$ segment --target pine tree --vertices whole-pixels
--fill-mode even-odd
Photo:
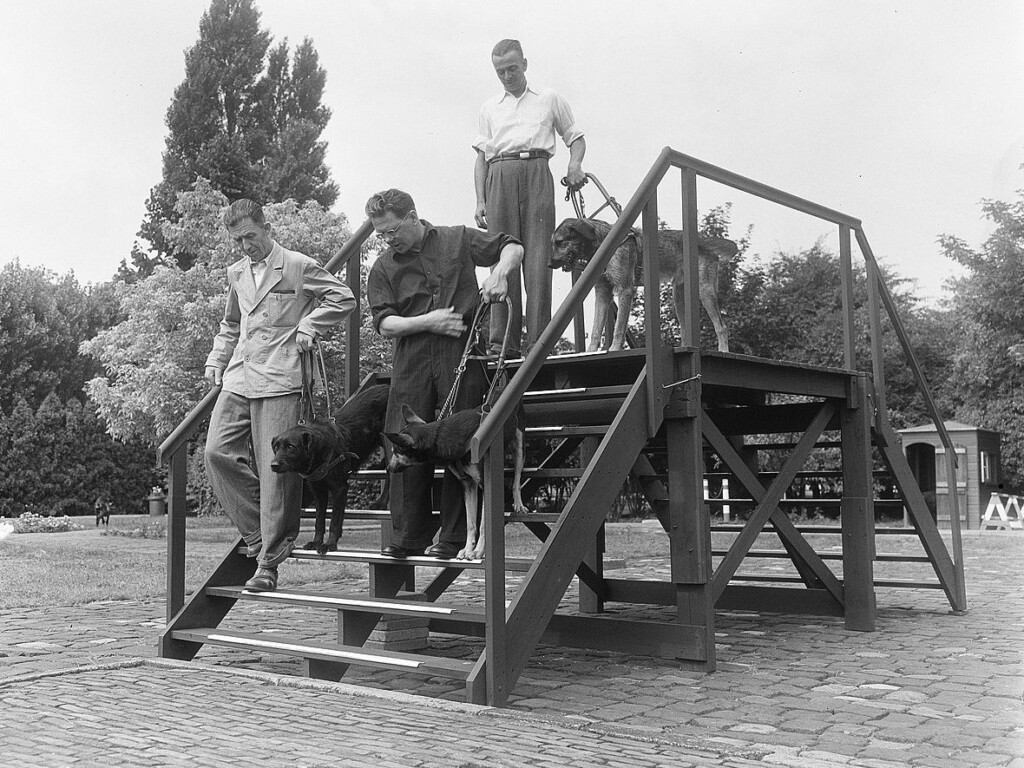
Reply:
[[[293,198],[300,203],[313,200],[328,208],[339,193],[325,164],[326,143],[318,140],[331,115],[321,103],[327,76],[308,37],[296,50],[290,62],[287,39],[271,49],[271,34],[260,27],[260,13],[251,0],[214,0],[200,22],[199,39],[185,54],[186,77],[176,89],[165,119],[168,128],[161,181],[151,190],[139,236],[150,244],[150,253],[136,246],[131,255],[132,267],[123,261],[119,276],[127,280],[150,274],[155,266],[172,259],[163,225],[178,221],[175,209],[177,194],[191,189],[199,176],[209,180],[213,188],[231,200],[246,196],[267,203]],[[197,254],[179,251],[173,257],[184,270],[191,266]]]

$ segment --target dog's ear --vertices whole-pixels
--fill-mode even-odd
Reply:
[[[589,254],[592,254],[597,249],[600,239],[592,222],[588,219],[581,219],[574,220],[570,226],[570,228],[581,240],[587,244]]]
[[[402,432],[384,432],[384,437],[397,447],[409,449],[412,448],[413,442],[413,438],[406,433]]]
[[[308,431],[302,431],[302,443],[305,450],[309,451],[313,445],[314,438],[312,433]]]
[[[402,408],[403,416],[407,424],[425,424],[426,422],[421,418],[407,405],[403,403]]]

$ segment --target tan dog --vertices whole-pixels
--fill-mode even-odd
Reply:
[[[616,249],[595,289],[596,307],[588,351],[597,351],[601,348],[601,339],[606,326],[613,296],[618,308],[614,332],[609,339],[606,333],[603,349],[618,350],[623,348],[628,320],[635,296],[638,268],[642,266],[642,235],[633,228],[624,242]],[[612,226],[598,219],[565,219],[555,230],[552,237],[553,253],[548,267],[570,271],[585,268],[609,232]],[[728,331],[721,317],[717,292],[719,265],[732,259],[739,252],[736,243],[728,239],[698,237],[699,298],[714,326],[720,351],[729,351]],[[662,280],[671,279],[676,316],[682,328],[684,315],[683,232],[674,230],[660,230],[658,234],[659,248],[658,263]]]

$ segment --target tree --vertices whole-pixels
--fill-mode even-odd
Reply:
[[[132,266],[123,261],[118,275],[127,282],[146,276],[173,256],[186,271],[200,255],[177,244],[174,254],[164,225],[179,221],[175,208],[178,193],[191,189],[198,176],[208,179],[213,188],[231,200],[246,196],[262,202],[295,199],[299,204],[312,200],[327,208],[335,201],[338,191],[325,164],[326,144],[318,140],[330,117],[330,110],[320,104],[327,76],[308,37],[296,50],[290,64],[286,39],[270,51],[271,35],[260,26],[260,13],[250,0],[214,0],[201,19],[198,42],[185,53],[186,79],[177,87],[166,117],[168,129],[161,181],[151,191],[139,236],[150,243],[151,254],[136,245],[131,254]]]
[[[977,252],[959,237],[943,235],[940,244],[946,256],[963,265],[968,273],[950,281],[958,333],[951,337],[957,340],[950,386],[956,419],[1001,432],[1004,485],[1016,489],[1024,489],[1024,390],[1019,383],[1024,371],[1024,320],[1024,294],[1020,291],[1024,281],[1024,190],[1018,190],[1016,200],[1009,202],[986,200],[981,205],[985,217],[995,225],[994,231]]]
[[[95,361],[78,354],[79,345],[112,320],[116,311],[110,284],[83,289],[71,273],[61,276],[43,268],[24,267],[16,260],[0,268],[0,410],[7,412],[20,397],[34,409],[52,392],[64,399],[72,397],[83,399],[83,382],[99,371]]]

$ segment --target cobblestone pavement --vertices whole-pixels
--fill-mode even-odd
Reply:
[[[716,613],[718,671],[708,676],[685,671],[663,659],[551,647],[537,649],[504,710],[464,704],[461,686],[448,680],[411,678],[391,672],[350,672],[341,684],[304,680],[294,659],[220,649],[204,649],[191,664],[156,659],[155,639],[164,622],[162,602],[103,602],[61,609],[0,611],[0,766],[234,766],[245,762],[297,766],[672,766],[913,767],[1024,766],[1024,681],[1021,646],[1024,639],[1024,594],[1019,583],[1024,537],[1020,532],[964,533],[969,614],[952,616],[941,591],[879,589],[877,632],[847,632],[841,619],[730,612]],[[336,629],[328,616],[303,609],[277,610],[248,606],[228,616],[241,627],[258,621],[265,631],[328,637]],[[473,658],[480,641],[433,634],[431,652]],[[655,563],[630,563],[631,575],[656,571]]]

